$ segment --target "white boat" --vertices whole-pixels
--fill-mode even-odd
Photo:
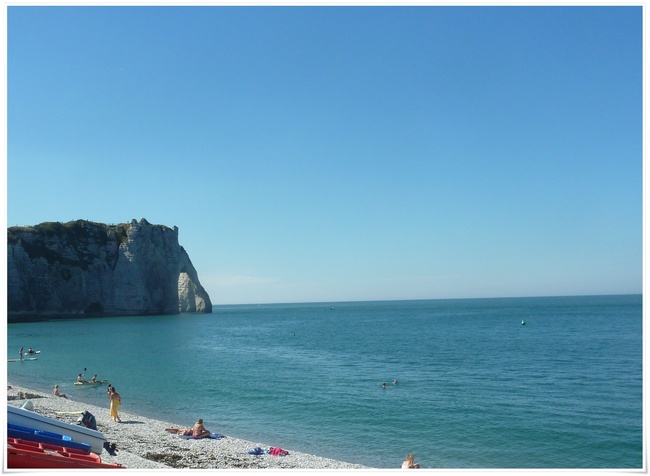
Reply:
[[[73,424],[54,419],[41,415],[36,412],[8,404],[7,407],[7,423],[26,427],[60,434],[70,436],[74,442],[85,443],[90,445],[92,453],[101,454],[105,440],[103,433],[77,424]]]

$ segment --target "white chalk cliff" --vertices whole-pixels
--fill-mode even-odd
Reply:
[[[178,241],[178,229],[160,225],[152,225],[143,219],[138,222],[134,220],[127,224],[108,225],[82,220],[67,223],[49,222],[31,227],[9,227],[8,232],[8,320],[12,322],[32,319],[62,317],[144,315],[178,314],[186,312],[199,313],[212,313],[212,306],[209,296],[200,283],[197,273],[187,253]]]

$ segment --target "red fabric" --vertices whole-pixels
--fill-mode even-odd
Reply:
[[[273,455],[274,456],[284,456],[289,454],[288,451],[281,449],[283,448],[277,447],[273,447],[269,450],[269,454]]]

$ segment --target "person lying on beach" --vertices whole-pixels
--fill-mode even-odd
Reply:
[[[203,425],[203,420],[199,419],[194,425],[193,427],[189,428],[174,427],[166,428],[165,431],[175,434],[180,435],[191,436],[196,439],[210,437],[212,433],[206,429]]]
[[[173,434],[184,435],[192,435],[193,429],[191,428],[169,427],[171,428],[167,428],[164,430]]]

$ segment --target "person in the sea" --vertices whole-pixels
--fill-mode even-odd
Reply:
[[[79,373],[77,378],[77,382],[84,383],[86,382],[83,379],[84,374],[83,373]]]
[[[27,353],[28,354],[33,354],[34,352],[32,348],[30,347],[29,346]]]
[[[386,383],[384,383],[386,382],[382,383],[382,388],[385,389],[386,389]]]
[[[414,455],[410,453],[406,456],[405,460],[402,464],[402,469],[415,469],[420,468],[420,464],[418,463],[414,463]]]
[[[54,388],[52,394],[53,395],[65,398],[67,399],[68,398],[66,394],[63,394],[59,393],[59,387],[57,383]]]
[[[20,360],[23,360],[23,351],[24,347],[21,347],[19,352]]]
[[[115,387],[111,387],[111,391],[109,395],[110,405],[110,415],[114,421],[121,422],[118,411],[121,403],[121,398],[120,394],[116,392]]]
[[[202,438],[209,437],[212,433],[206,429],[203,424],[203,420],[202,419],[198,419],[198,420],[194,425],[192,429],[192,436],[195,438]]]
[[[96,374],[92,377],[91,381],[92,383],[96,383],[97,379],[97,375]]]

